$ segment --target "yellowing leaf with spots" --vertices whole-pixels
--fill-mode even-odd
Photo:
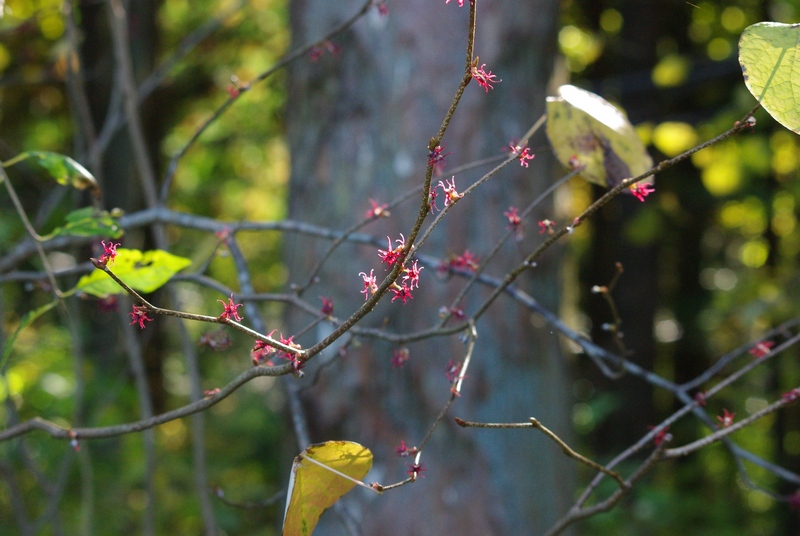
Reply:
[[[135,290],[145,293],[153,292],[165,284],[178,272],[192,263],[190,259],[174,255],[162,250],[152,250],[144,252],[139,250],[119,248],[115,259],[107,265],[122,281]],[[77,283],[76,290],[102,298],[115,294],[120,294],[125,292],[111,277],[101,270],[96,270],[82,277]]]
[[[773,22],[762,22],[746,27],[739,40],[739,60],[742,70],[746,87],[768,113],[783,126],[796,133],[800,133],[800,24],[784,24]]]
[[[547,123],[546,132],[558,160],[566,167],[585,166],[581,174],[586,180],[604,186],[613,187],[623,179],[640,175],[652,167],[652,161],[634,128],[621,111],[599,96],[571,85],[559,87],[558,96],[547,98]]]
[[[357,443],[346,441],[330,441],[311,445],[295,458],[291,472],[282,536],[307,536],[311,535],[322,513],[335,503],[369,472],[373,461],[373,456],[370,450]]]

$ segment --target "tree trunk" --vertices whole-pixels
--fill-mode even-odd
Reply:
[[[374,9],[348,32],[334,39],[341,52],[294,63],[290,71],[287,122],[291,153],[290,218],[343,230],[364,216],[370,197],[384,203],[422,184],[426,166],[428,140],[435,135],[463,74],[469,9],[427,0],[390,3],[391,14],[382,18]],[[411,534],[533,534],[541,532],[568,509],[572,492],[572,464],[557,447],[533,431],[462,430],[453,424],[452,416],[481,421],[520,422],[534,416],[562,436],[569,435],[565,366],[556,337],[526,310],[503,297],[477,322],[478,340],[463,392],[423,453],[424,479],[378,498],[357,493],[347,497],[348,509],[360,522],[364,534]],[[363,443],[375,452],[375,469],[367,480],[391,483],[405,478],[405,459],[394,457],[396,444],[417,445],[451,393],[444,372],[448,360],[462,361],[466,347],[455,337],[422,341],[409,345],[411,362],[403,369],[391,369],[392,345],[362,338],[343,355],[325,354],[316,361],[333,360],[326,368],[312,362],[303,385],[314,385],[303,394],[313,442],[345,438]],[[503,81],[487,94],[472,82],[443,141],[448,156],[443,180],[455,166],[498,154],[510,140],[522,136],[544,111],[545,87],[554,65],[556,2],[515,0],[499,3],[479,3],[476,53]],[[508,225],[503,213],[511,205],[522,208],[555,179],[547,156],[540,154],[528,170],[514,164],[457,204],[420,252],[443,259],[468,249],[480,257],[488,253]],[[449,304],[465,280],[438,277],[434,266],[425,266],[418,289],[407,305],[382,303],[361,324],[403,333],[435,325],[439,308]],[[337,317],[346,318],[363,300],[360,273],[375,269],[379,281],[386,275],[374,246],[344,246],[328,262],[310,296],[334,297]],[[361,1],[302,0],[290,4],[294,46],[316,39],[357,10]],[[289,280],[301,285],[330,242],[295,235],[285,237]],[[552,253],[516,283],[553,311],[558,307],[558,265]],[[540,243],[535,221],[554,216],[547,202],[526,223],[528,233],[519,244],[507,244],[486,272],[500,277]],[[372,224],[364,230],[393,240],[409,230],[418,209],[419,195],[394,209],[390,217]],[[455,176],[460,192],[489,169],[484,166]],[[469,315],[489,292],[480,288],[460,304]],[[298,332],[309,319],[289,314],[290,332]],[[323,517],[320,534],[340,523],[332,516]]]

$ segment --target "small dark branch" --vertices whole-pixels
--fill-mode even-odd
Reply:
[[[721,428],[709,435],[683,446],[666,450],[664,454],[664,458],[676,458],[688,455],[699,449],[716,442],[729,435],[743,428],[765,416],[776,411],[790,402],[782,398],[746,418],[727,427]]]
[[[574,507],[545,534],[545,536],[555,536],[561,533],[570,525],[578,521],[600,513],[609,511],[621,501],[632,489],[635,484],[649,472],[662,457],[666,443],[661,443],[630,477],[625,481],[623,486],[618,489],[607,499],[590,507],[582,508]]]
[[[161,308],[151,304],[137,292],[126,284],[106,266],[98,261],[92,260],[95,267],[103,271],[107,274],[122,288],[135,299],[149,312],[156,314],[203,322],[228,325],[241,332],[254,338],[267,342],[272,346],[302,358],[305,352],[301,349],[295,348],[253,330],[237,322],[221,316],[215,317]],[[273,367],[280,370],[288,367]],[[291,372],[290,367],[286,372]]]
[[[617,472],[610,470],[598,463],[593,461],[578,453],[568,446],[564,441],[535,418],[530,418],[528,423],[482,423],[466,421],[456,417],[454,422],[463,427],[491,428],[500,429],[525,428],[532,428],[537,429],[561,447],[562,451],[568,456],[588,466],[613,478],[619,483],[621,488],[625,489],[628,485]]]
[[[40,430],[57,439],[72,440],[109,438],[137,432],[206,410],[227,397],[242,386],[255,378],[263,376],[278,376],[287,374],[282,370],[291,366],[287,365],[279,367],[269,367],[261,366],[253,367],[242,373],[213,395],[168,412],[143,420],[122,424],[102,427],[69,429],[41,418],[36,417],[0,431],[0,442],[24,435],[35,430]]]
[[[262,501],[248,502],[237,502],[227,499],[223,490],[217,486],[208,490],[212,495],[223,504],[233,508],[249,510],[250,509],[261,509],[266,508],[275,504],[283,498],[286,494],[286,490],[282,490],[277,492],[270,497]]]

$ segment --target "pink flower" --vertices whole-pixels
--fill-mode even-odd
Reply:
[[[421,473],[427,469],[420,463],[419,464],[413,463],[408,465],[409,468],[407,472],[410,476],[412,480],[416,480],[419,477],[423,477]]]
[[[394,296],[391,300],[393,303],[397,298],[401,299],[404,305],[408,299],[413,299],[413,296],[411,294],[411,290],[405,283],[401,286],[398,286],[395,282],[390,289],[392,293],[393,291]]]
[[[439,310],[439,315],[441,318],[445,318],[448,316],[452,316],[458,320],[466,320],[466,315],[463,309],[455,307],[453,308],[448,308],[443,306]]]
[[[723,409],[723,415],[716,416],[717,419],[722,427],[726,428],[732,425],[735,417],[735,413],[730,413],[727,409]]]
[[[325,297],[320,297],[323,303],[322,308],[321,306],[321,311],[325,316],[329,316],[333,314],[334,308],[333,300],[329,298]]]
[[[221,303],[222,303],[224,307],[224,311],[218,318],[229,320],[241,321],[242,317],[238,314],[237,309],[243,304],[235,304],[233,300],[233,294],[231,294],[229,300],[227,304],[222,300],[216,300]]]
[[[539,221],[538,225],[540,229],[540,234],[544,234],[546,232],[551,235],[553,234],[553,228],[556,223],[548,219],[543,220]]]
[[[152,321],[153,319],[147,316],[147,308],[133,305],[132,312],[129,313],[132,319],[131,325],[138,324],[141,330],[145,328],[145,321]]]
[[[256,339],[254,347],[251,351],[251,355],[254,366],[265,364],[272,366],[273,364],[268,358],[276,352],[275,348],[262,339]],[[272,330],[268,335],[271,338],[276,330]]]
[[[370,198],[369,203],[371,204],[371,208],[366,212],[365,217],[368,218],[386,217],[390,216],[390,212],[387,210],[388,206],[387,204],[378,204],[375,200]]]
[[[782,394],[781,393],[781,398],[788,403],[794,402],[796,400],[800,399],[800,388],[796,388]]]
[[[748,351],[752,356],[757,359],[761,358],[767,355],[771,352],[771,348],[776,344],[772,341],[763,341],[758,343],[752,348]]]
[[[429,196],[428,203],[429,211],[432,215],[435,211],[440,210],[436,204],[436,198],[438,194],[435,187],[429,191]]]
[[[228,334],[227,334],[222,327],[221,329],[204,333],[199,339],[198,344],[202,346],[207,346],[210,350],[219,351],[227,349],[233,344]]]
[[[458,0],[458,3],[459,7],[463,7],[464,3],[465,0]],[[446,0],[445,4],[449,4],[451,0]]]
[[[658,431],[653,438],[653,442],[655,446],[661,445],[664,441],[668,439],[668,433],[669,427],[667,426]],[[656,427],[652,426],[647,427],[652,430]]]
[[[510,229],[519,230],[521,226],[521,220],[516,207],[510,206],[503,214],[507,217],[509,224],[508,228]]]
[[[326,40],[316,45],[310,50],[309,55],[311,60],[315,61],[327,52],[331,54],[337,54],[341,51],[340,47],[329,40]]]
[[[365,272],[361,272],[358,274],[362,277],[364,284],[364,289],[360,292],[365,295],[365,302],[369,297],[369,296],[377,291],[378,287],[376,281],[376,277],[374,274],[374,270],[371,270],[368,276]]]
[[[405,245],[405,237],[401,234],[401,239],[397,239],[396,241],[399,245],[392,249],[391,244],[391,239],[387,236],[388,246],[387,250],[378,250],[379,256],[384,263],[391,267],[399,261],[402,255],[402,252]]]
[[[655,192],[655,189],[649,184],[641,183],[637,183],[630,186],[630,191],[639,201],[644,202],[646,197],[651,193]]]
[[[449,360],[446,367],[445,372],[446,377],[450,383],[454,383],[458,378],[461,371],[462,363]]]
[[[522,148],[519,146],[512,143],[509,146],[511,153],[516,156],[519,161],[522,167],[529,167],[528,160],[533,160],[535,156],[528,147]]]
[[[411,449],[406,446],[406,442],[405,441],[401,441],[399,447],[395,447],[394,449],[398,456],[401,456],[405,458],[407,456],[411,456]]]
[[[493,83],[498,83],[502,81],[495,76],[491,71],[485,71],[486,64],[482,64],[480,68],[477,67],[478,58],[476,58],[471,70],[472,78],[483,88],[487,94],[490,89],[493,89]]]
[[[404,267],[403,283],[409,280],[409,289],[413,289],[415,286],[419,289],[419,279],[421,270],[425,267],[417,267],[417,260],[414,261],[411,267],[412,268]]]
[[[393,351],[393,355],[391,361],[392,368],[400,368],[405,365],[405,363],[409,361],[410,357],[410,353],[407,347],[401,347],[403,348],[398,348]]]
[[[434,166],[441,165],[442,168],[446,163],[445,157],[453,153],[452,152],[444,153],[444,146],[437,146],[434,149],[429,152],[428,157],[428,165]]]
[[[454,203],[463,197],[463,194],[457,192],[455,184],[454,175],[449,182],[445,182],[439,181],[439,185],[442,189],[445,196],[445,206],[448,206]]]
[[[465,269],[475,273],[479,267],[479,258],[473,254],[468,250],[466,250],[459,256],[451,255],[447,261],[437,266],[437,272],[444,273],[451,269]]]
[[[113,262],[117,254],[116,248],[121,244],[112,242],[110,242],[107,246],[104,241],[101,241],[102,246],[104,251],[103,252],[99,259],[90,259],[97,268],[105,268],[110,261],[113,265]]]

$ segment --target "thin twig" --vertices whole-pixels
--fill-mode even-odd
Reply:
[[[462,427],[468,427],[498,429],[532,428],[537,429],[561,447],[562,451],[568,456],[580,462],[597,471],[599,471],[613,478],[624,488],[627,484],[618,473],[609,469],[598,463],[580,454],[567,445],[562,439],[536,419],[531,417],[528,423],[485,423],[466,421],[459,418],[455,418],[455,422]]]

